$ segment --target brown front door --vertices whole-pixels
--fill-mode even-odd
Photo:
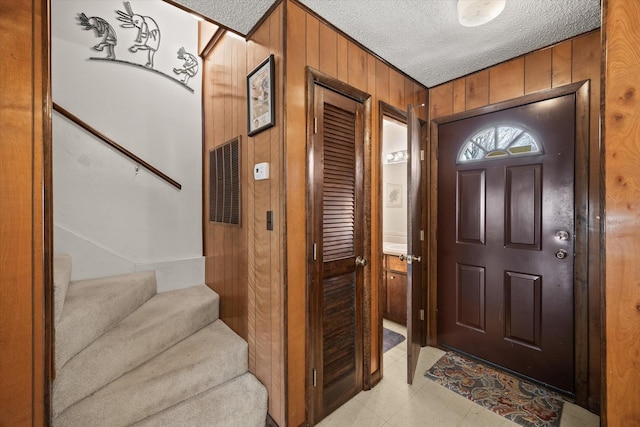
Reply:
[[[316,84],[314,91],[314,113],[317,124],[312,137],[309,162],[310,174],[310,213],[308,225],[313,246],[309,267],[311,278],[309,295],[310,311],[310,383],[311,405],[309,417],[314,424],[362,390],[363,370],[362,302],[364,271],[364,226],[366,219],[364,209],[364,125],[362,104]]]
[[[575,93],[439,125],[438,133],[438,343],[462,351],[569,393],[574,393],[574,313],[573,294]]]

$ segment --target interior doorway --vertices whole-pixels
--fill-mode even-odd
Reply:
[[[407,382],[412,385],[422,342],[423,330],[422,261],[424,234],[422,226],[422,172],[424,157],[422,138],[423,132],[421,123],[416,116],[414,107],[409,104],[407,113],[381,102],[380,106],[381,148],[381,208],[382,212],[381,299],[379,318],[391,322],[403,329],[406,340],[406,350]],[[383,325],[382,336],[386,332]]]

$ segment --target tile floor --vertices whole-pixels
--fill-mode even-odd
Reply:
[[[518,425],[425,378],[423,374],[445,353],[441,350],[431,347],[422,348],[419,359],[415,378],[412,385],[406,384],[406,340],[384,354],[384,379],[371,390],[361,392],[317,425],[323,427],[375,427],[379,426],[392,427],[430,426],[491,427],[517,426]],[[565,402],[560,427],[591,427],[599,426],[599,417],[578,406]],[[403,326],[384,320],[384,326],[406,336],[406,330]]]

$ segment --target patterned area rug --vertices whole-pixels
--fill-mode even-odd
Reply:
[[[383,328],[383,352],[386,352],[405,340],[405,338],[402,334],[396,333],[396,332],[386,328]]]
[[[538,427],[555,427],[559,426],[563,402],[562,397],[558,394],[513,376],[476,362],[453,352],[447,352],[425,373],[426,377],[440,384],[462,396],[510,420],[523,426]]]

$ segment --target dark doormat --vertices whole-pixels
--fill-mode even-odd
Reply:
[[[559,427],[563,403],[562,397],[556,393],[527,381],[477,362],[453,352],[447,352],[425,373],[426,377],[464,397],[520,425],[530,427]]]
[[[405,336],[402,335],[386,328],[383,328],[383,352],[386,352],[405,340]]]

